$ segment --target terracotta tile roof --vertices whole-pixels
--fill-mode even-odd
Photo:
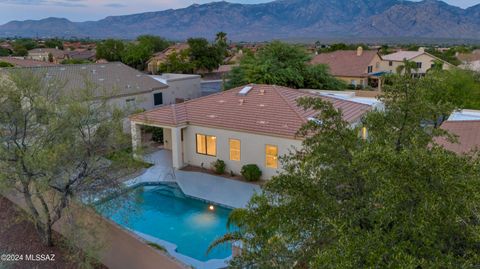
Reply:
[[[53,63],[28,59],[23,59],[12,57],[0,57],[0,62],[6,62],[11,64],[15,66],[16,67],[33,67],[52,66],[58,66],[58,65]]]
[[[150,62],[154,60],[159,61],[165,60],[166,59],[168,55],[173,54],[171,53],[176,52],[178,53],[184,50],[189,48],[189,45],[184,43],[179,43],[170,46],[164,50],[160,52],[155,53],[153,56],[148,62]]]
[[[311,60],[311,64],[324,64],[328,65],[330,69],[330,73],[335,76],[342,76],[363,77],[367,75],[367,71],[368,67],[376,55],[378,54],[377,51],[363,51],[362,56],[357,56],[357,50],[353,51],[336,51],[328,53],[322,53],[317,55]]]
[[[313,116],[318,112],[311,110],[305,110],[297,105],[296,100],[301,97],[311,96],[331,101],[335,107],[342,110],[345,120],[352,123],[360,119],[371,107],[367,105],[329,97],[322,97],[297,90],[278,86],[266,85],[247,85],[253,87],[245,97],[238,94],[244,87],[237,88],[178,104],[165,106],[132,116],[131,120],[139,123],[163,126],[193,125],[225,129],[243,132],[256,133],[284,137],[294,138],[299,128]]]
[[[451,143],[444,138],[439,138],[435,141],[439,144],[443,146],[447,149],[457,153],[467,153],[473,150],[478,147],[480,150],[480,120],[470,120],[468,121],[447,121],[443,123],[442,128],[457,136],[458,143]]]
[[[471,53],[467,53],[467,54],[462,53],[457,56],[457,58],[463,62],[469,62],[480,61],[480,50],[475,50]]]

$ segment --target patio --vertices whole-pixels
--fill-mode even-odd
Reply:
[[[260,187],[254,184],[232,180],[222,177],[204,173],[178,170],[174,169],[172,165],[172,152],[168,150],[160,150],[144,156],[144,161],[155,164],[143,174],[124,183],[130,186],[143,183],[166,182],[173,182],[177,183],[184,193],[189,196],[232,208],[241,208],[245,207],[252,196],[256,192],[260,192]]]

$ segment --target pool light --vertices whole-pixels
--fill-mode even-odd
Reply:
[[[210,205],[209,208],[210,211],[213,211],[215,209],[213,205]]]

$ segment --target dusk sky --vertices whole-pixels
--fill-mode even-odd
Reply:
[[[165,10],[171,8],[181,8],[195,3],[199,4],[213,2],[210,0],[0,0],[0,24],[13,20],[39,19],[49,17],[60,17],[75,21],[98,20],[110,15],[120,15],[144,12]],[[480,3],[480,0],[446,0],[447,3],[465,8]],[[237,0],[229,2],[247,3],[251,4],[265,2],[269,2],[272,0]]]

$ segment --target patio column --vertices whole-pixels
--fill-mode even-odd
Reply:
[[[140,149],[141,145],[141,130],[140,125],[134,122],[131,122],[131,131],[132,145],[132,149],[134,154],[134,158],[141,158],[135,153]]]
[[[181,139],[181,128],[172,128],[171,131],[171,135],[172,155],[172,164],[174,169],[179,169],[184,167],[183,158],[183,151],[182,147],[183,147]]]

